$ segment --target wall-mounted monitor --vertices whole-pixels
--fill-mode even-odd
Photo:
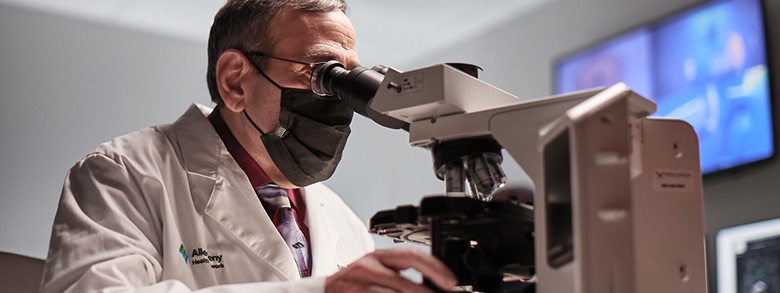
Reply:
[[[780,292],[780,219],[774,219],[731,227],[719,231],[716,237],[716,263],[717,293],[725,293],[754,292],[759,293]]]
[[[775,151],[774,134],[772,123],[771,102],[766,38],[763,16],[763,8],[761,0],[719,0],[705,3],[578,50],[557,59],[554,66],[555,93],[560,93],[624,82],[636,92],[656,102],[658,107],[655,117],[668,117],[686,120],[693,126],[699,138],[702,173],[707,174],[773,158]]]

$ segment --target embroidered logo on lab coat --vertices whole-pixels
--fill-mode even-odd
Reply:
[[[183,244],[181,244],[179,248],[179,252],[181,253],[185,263],[186,265],[188,262],[188,260],[189,258],[186,252],[186,250]]]
[[[202,248],[195,248],[190,255],[190,259],[189,263],[193,266],[209,265],[213,269],[220,269],[224,268],[223,255],[214,253],[210,254],[206,249]],[[186,252],[183,245],[180,247],[180,251],[184,257],[186,262],[188,258]]]

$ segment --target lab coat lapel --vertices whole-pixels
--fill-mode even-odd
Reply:
[[[292,255],[270,218],[265,212],[245,174],[229,153],[206,117],[211,110],[199,105],[190,108],[174,125],[185,167],[188,171],[190,190],[197,210],[202,211],[229,231],[268,265],[274,268],[281,278],[290,280],[300,278]]]
[[[210,216],[237,237],[259,257],[266,263],[277,270],[280,274],[284,275],[284,279],[292,280],[300,278],[294,259],[289,249],[270,218],[264,210],[253,190],[249,187],[250,183],[244,174],[243,178],[238,176],[232,178],[242,180],[234,180],[221,177],[206,208],[205,213]],[[234,160],[229,162],[235,164]]]
[[[175,147],[179,149],[183,166],[187,172],[189,188],[196,211],[203,212],[216,186],[216,175],[219,157],[221,141],[205,116],[212,110],[199,105],[193,105],[177,120],[169,127],[164,127],[160,130],[175,138],[169,139],[173,143],[179,143]]]
[[[315,185],[305,188],[303,193],[307,208],[305,223],[309,227],[310,233],[313,261],[312,276],[322,276],[329,275],[338,270],[336,259],[336,253],[340,235],[339,231],[329,218],[327,214],[327,202],[323,201],[324,196],[317,196],[317,193],[326,192],[332,192],[328,190],[324,190],[315,184]]]

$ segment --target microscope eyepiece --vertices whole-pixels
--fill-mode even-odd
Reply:
[[[333,90],[334,86],[333,83],[334,79],[338,79],[343,75],[350,73],[345,69],[344,65],[337,61],[331,60],[317,66],[313,69],[311,80],[311,88],[314,93],[321,96],[332,96],[335,94]]]
[[[386,71],[386,67],[377,65],[371,68],[360,66],[350,69],[346,69],[344,65],[337,61],[331,60],[316,67],[313,72],[311,81],[312,91],[316,94],[323,96],[336,96],[355,112],[370,119],[383,126],[395,129],[404,128],[408,125],[404,122],[378,112],[370,108],[370,104],[381,85]]]

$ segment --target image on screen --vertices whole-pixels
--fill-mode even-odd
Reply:
[[[652,116],[683,119],[692,125],[699,137],[702,172],[706,174],[769,158],[774,155],[774,145],[764,27],[760,0],[721,0],[691,9],[659,22],[633,30],[558,60],[554,68],[556,94],[624,82],[635,92],[656,102],[658,109]]]
[[[726,228],[719,231],[716,237],[716,265],[717,293],[780,293],[780,219],[769,220]]]
[[[751,292],[759,293],[780,292],[780,236],[752,241],[747,243],[746,251],[736,256],[737,264],[737,292]]]

